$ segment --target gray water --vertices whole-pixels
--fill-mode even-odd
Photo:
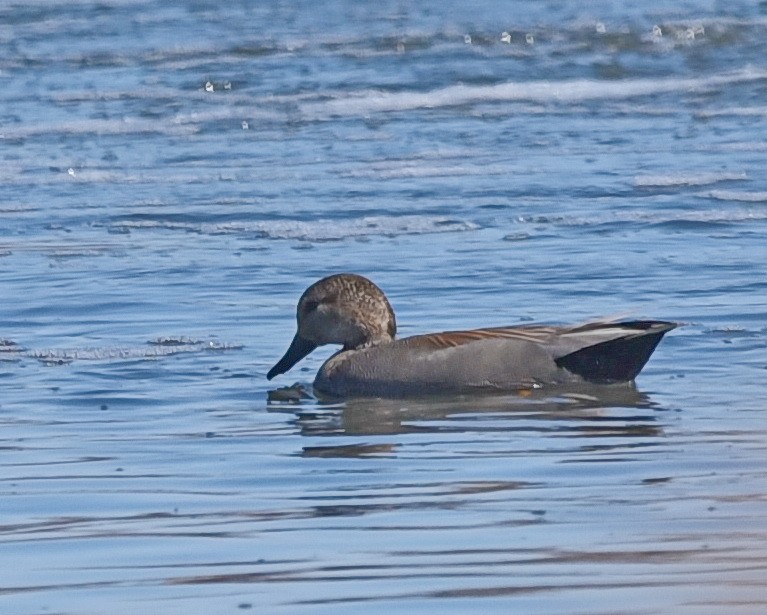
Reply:
[[[767,375],[767,7],[755,2],[612,3],[540,2],[186,2],[40,0],[0,4],[0,612],[16,615],[126,613],[533,613],[537,614],[764,613],[767,606],[767,438],[764,380]],[[388,293],[403,334],[530,322],[566,323],[613,315],[673,319],[685,325],[667,336],[638,380],[636,389],[583,394],[324,404],[309,397],[295,402],[270,401],[270,392],[297,383],[308,388],[329,347],[269,384],[264,376],[291,341],[297,297],[312,281],[339,270],[367,274]]]

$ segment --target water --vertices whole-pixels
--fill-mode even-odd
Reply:
[[[292,2],[37,2],[0,6],[0,340],[0,520],[2,613],[405,613],[763,613],[767,605],[767,430],[764,419],[767,319],[767,127],[767,12],[759,3],[684,2],[665,9],[654,3],[508,3]],[[273,384],[264,378],[293,335],[295,302],[308,283],[337,270],[362,272],[386,290],[397,312],[401,334],[532,322],[575,322],[615,314],[678,320],[686,325],[666,337],[632,391],[591,396],[464,398],[428,402],[268,403],[269,390],[299,382],[308,386],[330,349],[317,352]]]

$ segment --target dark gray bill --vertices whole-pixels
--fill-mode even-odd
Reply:
[[[296,334],[284,356],[271,368],[267,375],[267,379],[270,380],[275,376],[286,372],[302,359],[315,349],[317,345],[300,337]]]

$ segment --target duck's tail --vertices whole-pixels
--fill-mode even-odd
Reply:
[[[579,376],[587,381],[600,384],[606,384],[632,381],[640,372],[665,334],[676,327],[676,323],[664,321],[631,321],[626,322],[595,325],[594,330],[604,328],[604,333],[609,335],[608,330],[613,329],[614,337],[585,347],[556,359],[557,365]]]

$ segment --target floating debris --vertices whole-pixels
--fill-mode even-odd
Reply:
[[[54,366],[61,365],[66,365],[72,363],[74,359],[64,358],[39,358],[40,362],[46,365]]]
[[[0,339],[0,353],[18,353],[23,350],[17,343],[10,340],[4,339]]]
[[[509,242],[523,241],[531,239],[531,234],[524,232],[514,233],[506,235],[501,239],[504,241],[511,241]]]
[[[180,337],[162,337],[146,342],[150,345],[162,347],[168,349],[172,349],[171,352],[176,352],[206,350],[237,350],[241,349],[245,346],[241,344],[232,344],[211,340],[199,340],[182,336]],[[185,347],[188,350],[180,350]]]
[[[185,346],[202,344],[204,342],[190,338],[181,336],[183,337],[162,337],[146,342],[151,345],[164,346]]]

